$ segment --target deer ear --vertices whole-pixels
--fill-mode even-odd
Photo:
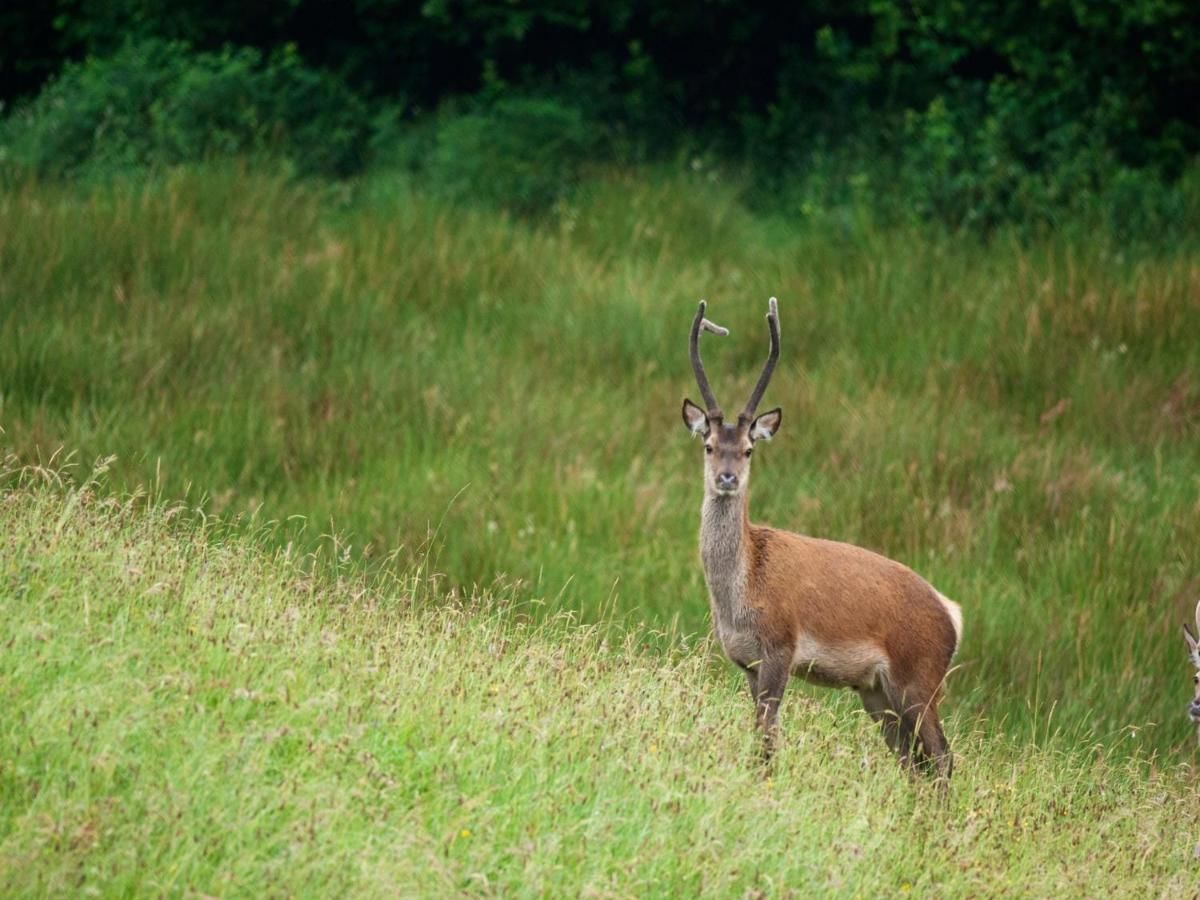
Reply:
[[[759,415],[753,422],[750,429],[750,437],[752,441],[769,440],[776,434],[781,423],[782,413],[780,407]]]
[[[682,409],[682,417],[686,426],[693,435],[708,436],[710,429],[710,423],[706,412],[689,400],[684,399]]]
[[[1195,638],[1186,624],[1182,628],[1187,646],[1189,658],[1198,669],[1200,669],[1200,645]]]

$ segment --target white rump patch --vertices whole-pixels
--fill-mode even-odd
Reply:
[[[963,622],[962,613],[960,605],[955,602],[950,600],[935,589],[938,598],[941,602],[950,618],[956,635],[955,652],[961,643],[963,629]]]

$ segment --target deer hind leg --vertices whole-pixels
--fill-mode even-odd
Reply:
[[[904,698],[884,677],[873,688],[859,688],[859,693],[866,711],[879,723],[882,734],[889,747],[897,756],[902,767],[911,774],[914,764],[917,723],[915,717],[908,714]]]
[[[927,770],[930,762],[919,739],[923,720],[923,714],[930,705],[921,694],[911,688],[902,690],[886,679],[882,679],[882,685],[873,692],[872,704],[881,708],[879,719],[889,745],[897,755],[903,768],[911,774],[918,769]]]
[[[927,771],[931,768],[940,785],[944,787],[948,782],[953,772],[953,758],[937,712],[937,701],[935,697],[920,715],[918,732],[923,766]]]
[[[900,725],[903,748],[910,753],[910,765],[926,774],[934,775],[940,787],[944,791],[952,772],[953,765],[952,756],[938,714],[938,695],[936,691],[927,696],[923,691],[909,691],[897,705],[900,710]]]
[[[879,725],[885,741],[890,749],[903,759],[900,738],[900,720],[898,715],[891,706],[886,693],[880,689],[860,689],[859,694],[865,709],[868,713]]]
[[[879,687],[859,690],[866,711],[879,723],[888,746],[896,753],[902,766],[910,772],[917,770],[934,774],[943,787],[949,780],[953,766],[952,757],[937,712],[938,697],[936,692],[927,699],[922,691],[900,691],[886,681]]]

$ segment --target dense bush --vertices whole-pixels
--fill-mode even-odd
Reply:
[[[431,188],[455,200],[471,200],[527,212],[543,209],[572,190],[581,166],[598,147],[594,132],[580,111],[550,99],[504,98],[475,112],[447,117],[437,128],[435,144],[423,170]]]
[[[1076,131],[1099,140],[1127,167],[1159,166],[1173,176],[1200,148],[1200,126],[1192,99],[1200,93],[1200,5],[1182,0],[1094,0],[1072,3],[931,0],[910,4],[857,0],[762,6],[721,0],[690,6],[580,0],[539,0],[501,5],[487,0],[373,0],[369,3],[330,4],[321,0],[268,0],[252,5],[192,0],[52,0],[0,12],[0,99],[9,100],[37,86],[33,79],[69,58],[110,55],[130,39],[182,40],[203,51],[246,45],[268,56],[281,46],[294,45],[305,64],[340,73],[360,93],[431,109],[449,96],[470,96],[499,80],[522,91],[551,84],[605,86],[636,111],[674,112],[658,119],[664,133],[679,126],[735,134],[745,119],[782,115],[832,137],[858,129],[863,113],[923,111],[940,97],[952,114],[999,113],[1033,168],[1047,149]]]
[[[285,155],[300,171],[344,176],[362,166],[368,137],[365,104],[337,78],[305,67],[294,53],[286,49],[265,60],[256,49],[225,50],[218,53],[192,53],[185,44],[152,40],[126,45],[112,56],[71,64],[32,101],[6,120],[0,133],[4,155],[18,165],[49,176],[113,172],[137,166],[177,163],[217,155],[270,151]]]
[[[398,162],[446,192],[533,209],[560,195],[593,145],[576,112],[604,125],[606,147],[624,159],[660,158],[697,144],[725,160],[746,161],[764,197],[799,198],[799,208],[863,208],[984,229],[1004,221],[1053,221],[1077,209],[1115,204],[1130,211],[1129,221],[1176,220],[1162,194],[1200,155],[1200,124],[1192,98],[1200,94],[1200,5],[1179,0],[1092,0],[1076,3],[927,0],[915,5],[862,0],[758,6],[721,0],[690,6],[560,0],[499,4],[484,0],[386,0],[340,5],[311,0],[267,0],[252,7],[196,0],[55,0],[0,12],[0,98],[32,93],[41,76],[67,64],[8,140],[43,170],[74,170],[85,158],[111,164],[279,148],[309,171],[346,173],[362,165],[368,143],[380,161]],[[184,41],[197,52],[188,58],[166,41]]]

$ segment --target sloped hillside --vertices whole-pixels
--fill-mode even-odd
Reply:
[[[948,802],[901,777],[864,716],[836,694],[793,695],[785,709],[785,746],[769,779],[752,764],[751,716],[739,679],[716,661],[707,640],[575,624],[564,617],[529,625],[516,596],[431,605],[416,580],[370,585],[338,580],[335,568],[259,550],[251,538],[207,532],[169,510],[56,487],[22,486],[0,498],[0,893],[19,894],[317,895],[580,894],[608,896],[788,894],[893,895],[1183,895],[1196,885],[1194,794],[1190,771],[1107,762],[1101,752],[1057,737],[1020,747],[983,722],[949,721],[959,768]]]

